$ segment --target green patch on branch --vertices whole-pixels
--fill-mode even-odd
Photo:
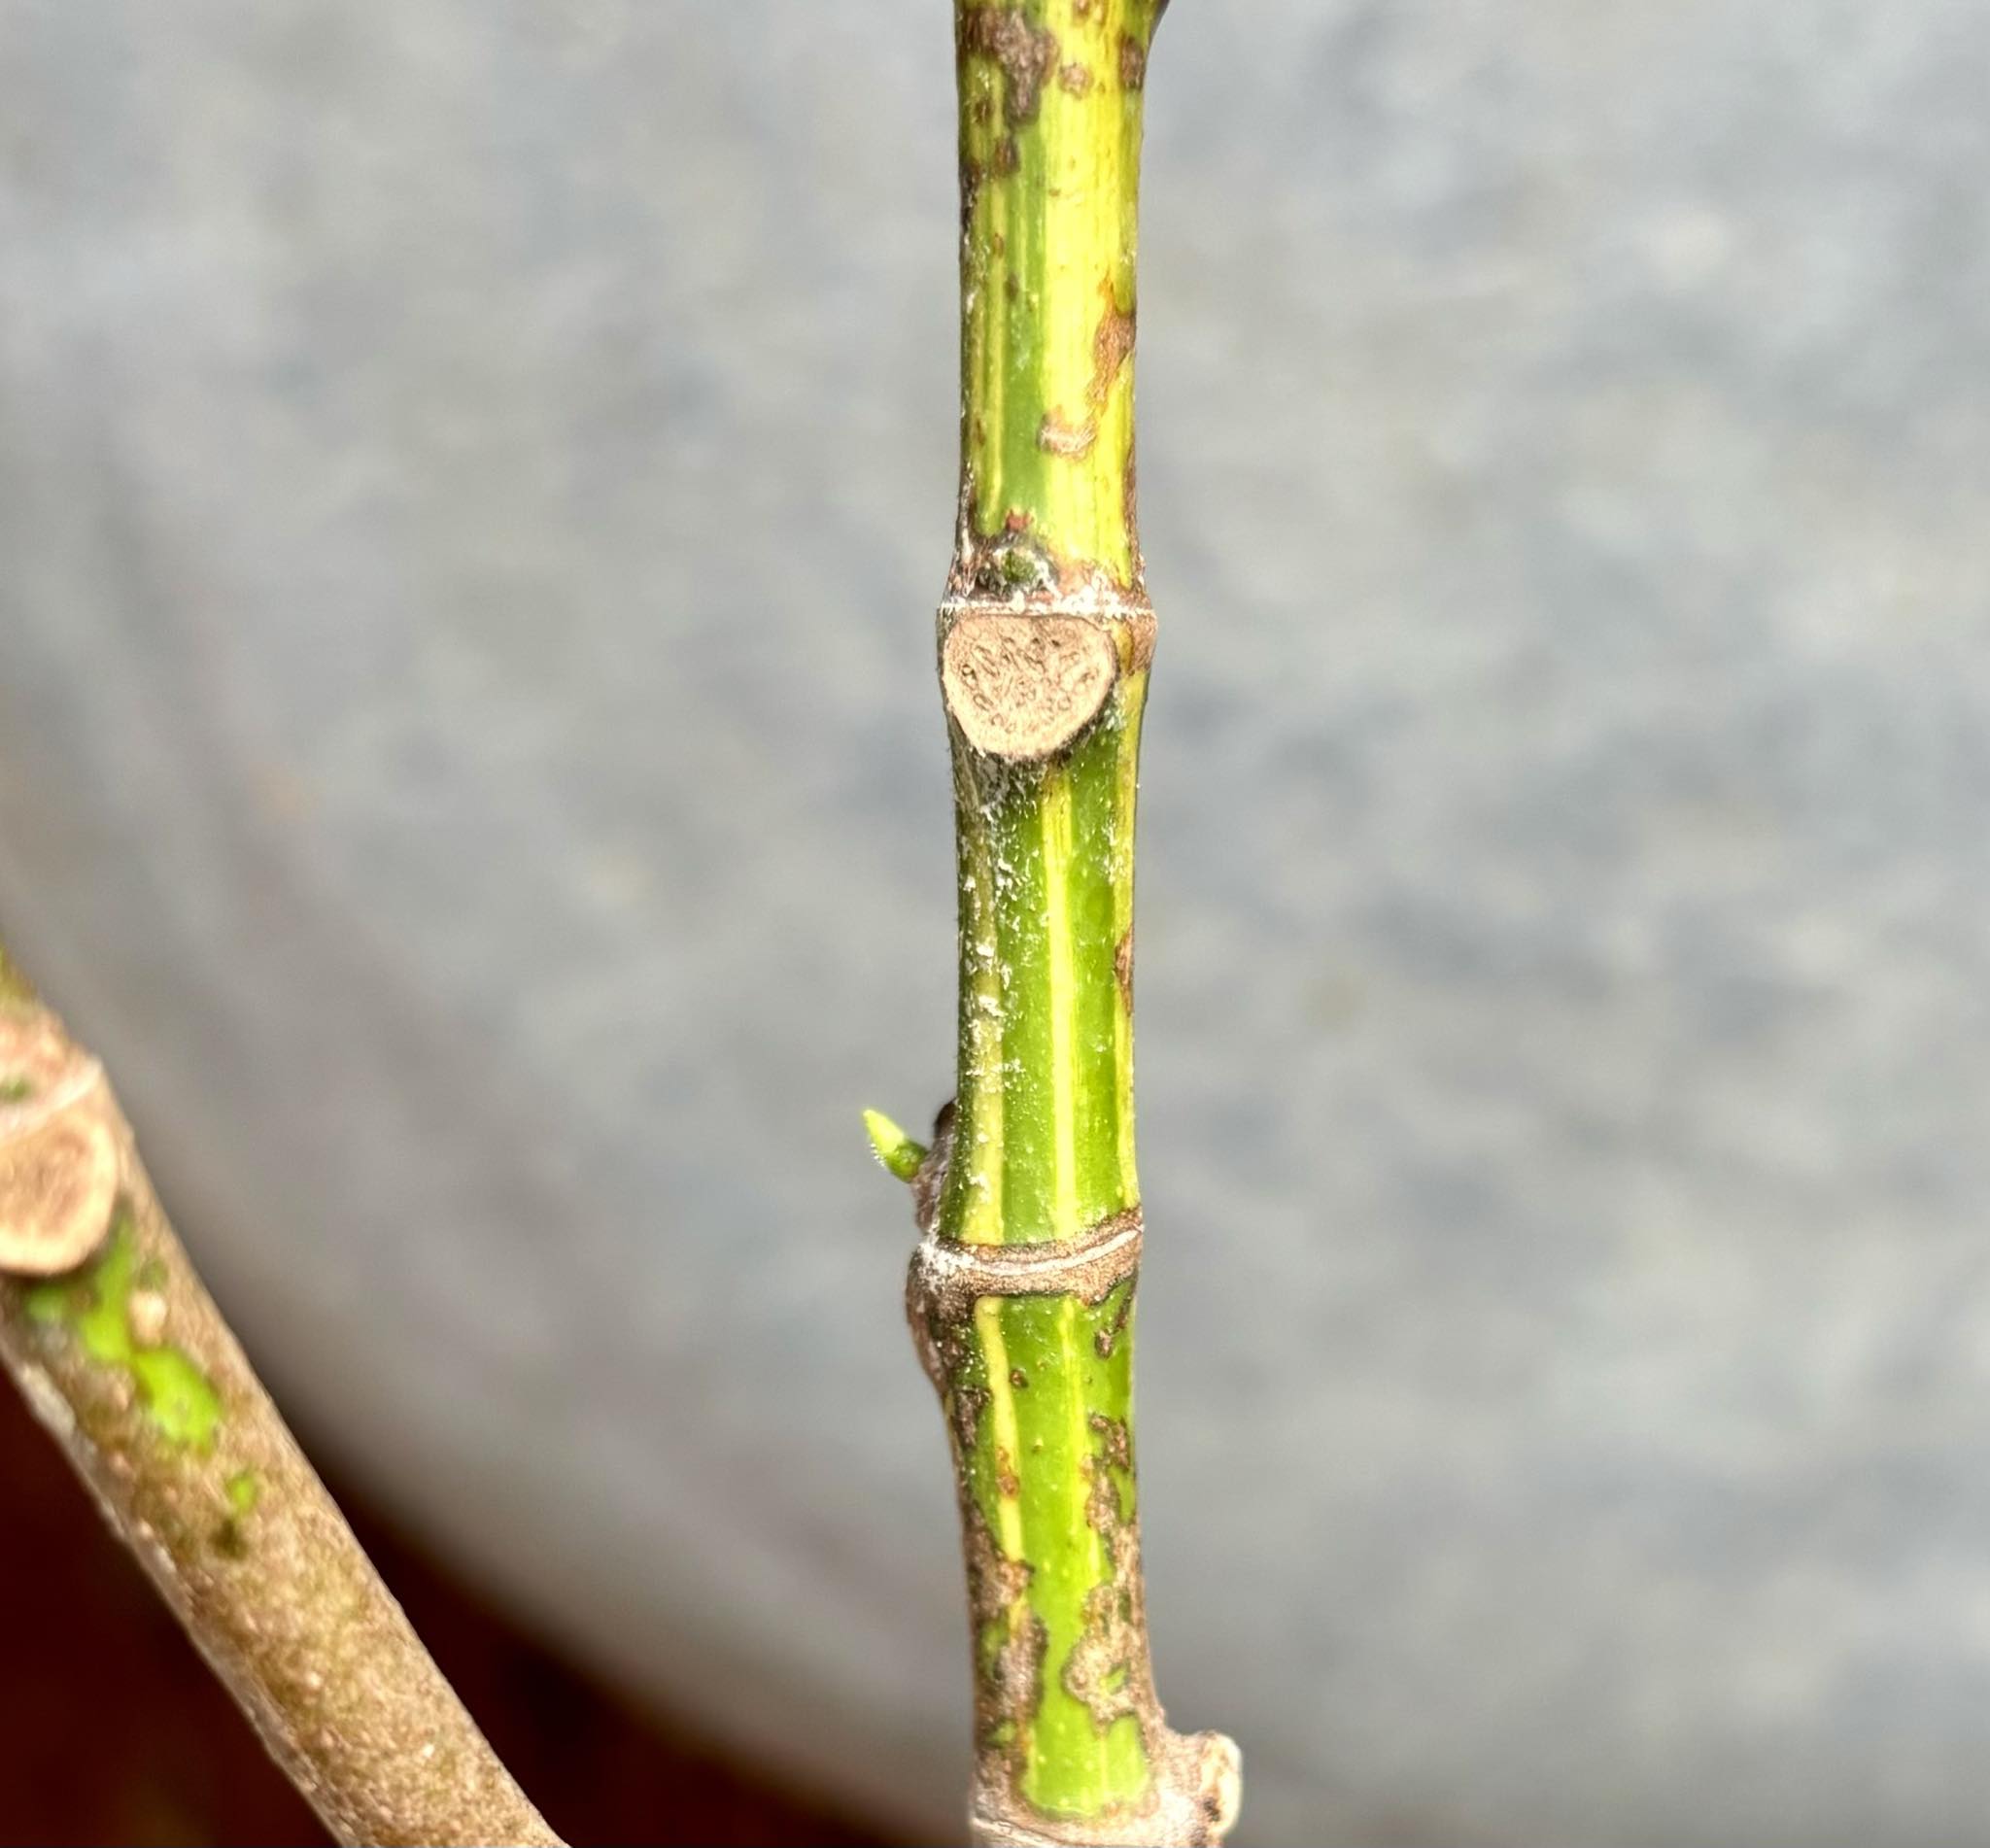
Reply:
[[[150,1265],[142,1277],[128,1209],[120,1208],[106,1249],[94,1262],[71,1276],[40,1284],[26,1293],[25,1310],[30,1319],[43,1325],[64,1327],[73,1334],[92,1361],[123,1371],[133,1384],[146,1421],[172,1447],[210,1453],[223,1417],[221,1396],[202,1367],[179,1348],[142,1338],[135,1313],[149,1289]]]

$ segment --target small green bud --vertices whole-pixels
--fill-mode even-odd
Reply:
[[[927,1154],[926,1147],[912,1139],[891,1118],[875,1110],[866,1110],[863,1113],[864,1122],[877,1159],[897,1179],[909,1182],[914,1178]]]

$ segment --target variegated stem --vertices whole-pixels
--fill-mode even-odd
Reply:
[[[1133,845],[1140,727],[1154,638],[1135,527],[1132,399],[1135,233],[1144,82],[1158,0],[956,0],[962,205],[963,463],[957,548],[938,638],[955,783],[960,931],[959,1070],[953,1113],[919,1181],[924,1221],[908,1298],[920,1352],[947,1413],[965,1538],[976,1692],[975,1831],[982,1842],[1195,1844],[1220,1841],[1237,1808],[1238,1755],[1222,1735],[1173,1733],[1153,1694],[1141,1570],[1132,1425],[1133,1310],[1142,1233],[1132,1093]]]

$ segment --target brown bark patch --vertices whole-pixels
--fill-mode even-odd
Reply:
[[[1087,393],[1088,401],[1095,407],[1103,404],[1119,371],[1133,354],[1136,336],[1136,314],[1131,310],[1118,309],[1111,282],[1108,278],[1101,286],[1106,302],[1093,341],[1094,369]]]
[[[1001,1550],[978,1505],[964,1491],[962,1497],[963,1541],[977,1669],[975,1681],[976,1733],[982,1752],[993,1756],[1012,1780],[1028,1725],[1040,1705],[1048,1640],[1046,1626],[1026,1601],[1033,1569],[1027,1561],[1011,1558]]]
[[[1088,415],[1076,425],[1054,412],[1045,414],[1037,434],[1037,446],[1046,453],[1076,461],[1088,455],[1097,442],[1100,413],[1117,376],[1133,351],[1135,336],[1135,315],[1118,310],[1110,278],[1102,284],[1105,306],[1093,341],[1094,365],[1085,393]]]
[[[1009,1633],[994,1653],[989,1673],[987,1709],[991,1728],[1000,1728],[1005,1721],[1012,1723],[1018,1734],[1041,1703],[1044,1666],[1049,1646],[1046,1626],[1035,1612],[1023,1610],[1011,1617]]]
[[[1040,108],[1044,83],[1058,59],[1059,48],[1055,36],[1046,28],[1033,28],[1024,11],[1017,7],[980,6],[963,15],[960,30],[961,54],[990,58],[1001,68],[1005,82],[1005,117],[1012,126],[1033,121]]]
[[[950,1098],[937,1113],[927,1153],[910,1181],[915,1223],[923,1235],[935,1221],[950,1160],[955,1132],[956,1103]]]
[[[1137,1279],[1129,1279],[1124,1294],[1111,1320],[1097,1329],[1094,1335],[1094,1349],[1101,1359],[1110,1358],[1132,1315]]]
[[[1147,1660],[1148,1651],[1137,1539],[1124,1529],[1115,1536],[1113,1577],[1086,1593],[1082,1633],[1066,1658],[1060,1679],[1066,1692],[1087,1709],[1101,1734],[1123,1716],[1143,1720],[1152,1711]]]
[[[1102,1439],[1100,1456],[1110,1466],[1130,1474],[1135,1469],[1130,1432],[1125,1420],[1113,1419],[1097,1412],[1088,1417],[1088,1427]]]
[[[1091,451],[1097,439],[1096,418],[1089,418],[1082,424],[1075,427],[1065,423],[1053,413],[1047,413],[1041,422],[1037,437],[1038,447],[1046,453],[1070,460],[1081,459]]]
[[[983,1387],[955,1386],[949,1389],[947,1396],[948,1410],[952,1419],[953,1435],[964,1463],[973,1456],[977,1446],[980,1420],[992,1395]]]
[[[1111,1563],[1111,1576],[1086,1592],[1081,1634],[1066,1658],[1059,1677],[1065,1690],[1090,1712],[1094,1725],[1102,1732],[1123,1716],[1135,1717],[1150,1751],[1161,1728],[1161,1713],[1152,1689],[1137,1523],[1128,1519],[1120,1501],[1115,1472],[1131,1475],[1131,1439],[1124,1422],[1094,1413],[1087,1422],[1102,1444],[1087,1462],[1092,1484],[1085,1508],[1087,1523],[1106,1540]]]

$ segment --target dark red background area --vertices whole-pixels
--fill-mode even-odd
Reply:
[[[51,1443],[33,1422],[10,1384],[0,1383],[0,1592],[6,1607],[4,1665],[0,1665],[0,1844],[292,1844],[326,1839],[103,1523]],[[506,1761],[554,1825],[575,1843],[812,1844],[816,1848],[854,1848],[885,1837],[723,1756],[595,1684],[487,1606],[334,1484],[334,1492],[431,1650]]]

